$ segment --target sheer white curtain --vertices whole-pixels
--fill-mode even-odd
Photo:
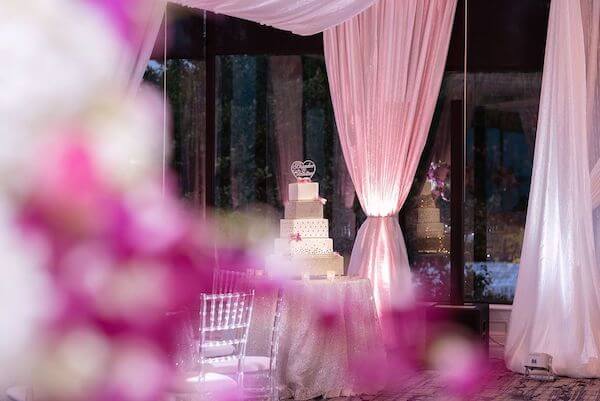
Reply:
[[[249,20],[281,29],[286,30],[302,35],[312,35],[339,24],[363,11],[379,0],[242,0],[173,0],[174,3]]]
[[[373,284],[375,300],[380,314],[393,306],[405,306],[413,300],[411,277],[405,245],[397,214],[408,195],[430,126],[442,79],[456,4],[456,0],[381,0],[366,11],[341,25],[324,32],[325,54],[331,93],[340,140],[347,166],[361,204],[368,217],[358,232],[347,273],[369,278]]]
[[[586,84],[586,41],[589,45],[590,26],[595,30],[600,21],[597,17],[591,25],[583,23],[596,0],[553,0],[551,5],[535,151],[532,184],[518,281],[505,352],[507,366],[514,371],[523,372],[523,366],[529,353],[547,353],[553,356],[553,369],[557,374],[578,377],[600,377],[600,272],[596,261],[593,237],[589,150],[586,121],[588,92]],[[587,47],[596,51],[598,46],[597,37],[595,45]],[[593,62],[597,64],[597,55],[592,55]],[[587,78],[597,80],[590,73]]]
[[[584,36],[586,48],[587,86],[587,115],[588,141],[590,164],[592,168],[591,173],[592,203],[594,208],[600,207],[600,81],[599,77],[600,67],[600,55],[599,51],[600,43],[600,0],[581,0],[583,22]]]
[[[130,93],[134,94],[138,89],[143,78],[146,67],[153,51],[159,30],[161,26],[164,15],[166,0],[155,0],[148,3],[146,6],[137,8],[140,12],[136,19],[136,34],[131,43],[126,43],[120,62],[116,67],[116,77],[126,84]]]
[[[136,90],[140,83],[147,63],[150,58],[167,3],[172,3],[245,19],[302,35],[313,35],[340,24],[365,10],[379,0],[222,0],[151,0],[146,3],[147,15],[144,16],[144,34],[133,50],[133,58],[125,58],[118,68],[120,74],[131,75],[132,91]]]

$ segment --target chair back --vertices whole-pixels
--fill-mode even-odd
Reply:
[[[199,329],[200,333],[199,360],[201,367],[209,364],[234,361],[237,365],[238,383],[243,375],[243,360],[245,355],[254,301],[254,291],[243,293],[202,294],[201,300],[200,321]],[[215,351],[224,347],[230,347],[232,352],[223,355]]]
[[[252,281],[253,275],[244,272],[222,269],[215,269],[213,273],[213,286],[212,290],[213,294],[234,293],[248,293],[252,288]]]
[[[271,336],[270,352],[269,359],[270,364],[269,369],[270,389],[269,399],[275,401],[279,401],[279,374],[277,361],[281,332],[281,317],[283,305],[283,289],[279,288],[277,292],[277,298]]]

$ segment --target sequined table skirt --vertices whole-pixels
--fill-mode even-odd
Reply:
[[[361,368],[365,360],[385,362],[385,353],[380,326],[376,312],[369,280],[343,277],[332,280],[314,280],[290,281],[284,285],[281,324],[280,344],[277,363],[282,389],[281,396],[305,401],[320,396],[333,397],[375,393],[383,389],[384,382],[375,380],[361,380]],[[268,341],[273,315],[275,297],[271,294],[257,294],[247,354],[268,354]]]

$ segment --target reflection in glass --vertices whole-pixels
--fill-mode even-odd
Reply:
[[[420,299],[430,301],[448,301],[450,297],[450,216],[451,182],[450,169],[451,107],[452,101],[461,100],[463,95],[463,73],[449,72],[444,76],[436,110],[433,118],[428,141],[415,176],[411,193],[403,210],[404,220],[403,228],[414,281]]]
[[[476,301],[500,303],[512,301],[515,289],[526,217],[532,169],[534,144],[541,84],[541,73],[508,72],[504,73],[474,73],[467,76],[467,128],[466,214],[465,226],[466,242],[465,296]]]
[[[355,195],[353,185],[346,169],[337,135],[329,92],[325,64],[322,56],[267,56],[234,55],[217,57],[216,114],[217,157],[216,170],[215,205],[222,210],[257,213],[275,227],[283,216],[283,205],[287,200],[288,184],[295,180],[290,172],[290,164],[296,160],[311,159],[317,164],[317,172],[313,180],[320,182],[320,195],[328,200],[324,213],[330,221],[330,236],[334,239],[335,250],[345,255],[350,255],[356,231]]]
[[[181,196],[192,205],[200,210],[204,210],[205,204],[205,188],[204,175],[206,149],[205,144],[205,109],[205,62],[200,60],[176,59],[167,60],[166,76],[167,100],[170,107],[171,117],[170,121],[172,137],[169,151],[171,158],[171,165]],[[151,60],[148,64],[144,76],[144,81],[157,87],[163,93],[164,66],[162,62]]]

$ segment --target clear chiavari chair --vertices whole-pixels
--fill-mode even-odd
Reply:
[[[261,400],[269,399],[278,400],[279,389],[277,363],[277,354],[279,345],[282,295],[282,290],[278,288],[273,323],[268,341],[268,355],[245,355],[244,373],[248,379],[245,384],[244,389],[247,398]],[[266,279],[260,275],[256,276],[251,272],[245,272],[222,269],[218,269],[214,271],[213,282],[213,293],[235,292],[239,291],[244,292],[256,289],[257,284],[261,278]],[[218,367],[218,372],[225,374],[231,374],[236,367],[231,364],[222,363]],[[254,336],[258,334],[251,331],[250,336]],[[256,338],[252,341],[264,341]],[[262,306],[262,301],[258,303]],[[267,298],[272,297],[268,294]]]
[[[253,275],[249,273],[245,272],[223,269],[214,269],[213,276],[213,284],[212,291],[214,294],[231,293],[236,293],[238,292],[245,293],[252,289],[253,285],[252,281],[253,279]]]
[[[212,400],[217,395],[223,392],[239,390],[240,388],[235,380],[226,375],[203,371],[200,362],[199,314],[198,309],[167,313],[168,320],[177,327],[173,360],[177,372],[165,397],[164,401],[197,401]]]
[[[202,294],[200,307],[199,344],[199,363],[203,374],[209,373],[223,373],[234,377],[238,385],[243,386],[244,380],[244,361],[254,301],[254,290],[247,293]],[[223,347],[231,347],[232,352],[224,355],[220,352],[215,352],[223,349]],[[225,372],[221,372],[220,367],[232,367]]]
[[[264,362],[255,364],[262,368],[253,372],[249,372],[253,380],[244,387],[244,392],[248,398],[258,400],[264,400],[279,401],[279,373],[277,359],[281,330],[281,319],[283,296],[283,292],[280,288],[277,292],[277,298],[274,313],[269,342],[269,355],[266,357],[247,357],[250,358],[261,358]]]
[[[268,346],[268,355],[245,355],[243,359],[244,362],[240,368],[233,360],[223,361],[217,361],[210,364],[209,370],[218,373],[233,376],[240,374],[239,368],[244,378],[242,390],[246,399],[259,400],[279,400],[279,376],[277,366],[277,358],[281,328],[281,320],[283,293],[281,289],[278,289],[277,294],[272,325],[269,331]]]

